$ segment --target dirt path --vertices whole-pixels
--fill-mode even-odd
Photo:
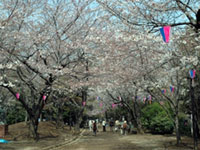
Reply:
[[[130,145],[125,144],[128,143],[121,140],[119,140],[123,137],[118,135],[119,134],[114,134],[110,132],[98,132],[96,136],[94,136],[92,132],[86,131],[80,139],[75,143],[65,146],[59,149],[62,150],[67,150],[65,149],[74,150],[119,150],[117,149],[123,150],[132,149],[132,147],[130,147]]]
[[[117,133],[105,132],[98,132],[96,137],[91,132],[87,131],[86,131],[81,138],[72,144],[63,146],[58,149],[61,150],[67,150],[65,149],[72,150],[169,150],[187,150],[191,149],[188,147],[178,147],[180,148],[174,147],[169,147],[169,143],[170,143],[176,140],[174,136],[169,137],[160,135],[129,135],[123,136]]]
[[[21,141],[8,144],[0,144],[0,150],[191,150],[192,148],[192,142],[191,138],[186,138],[188,137],[183,138],[183,143],[190,143],[188,144],[183,144],[179,147],[175,146],[176,140],[175,136],[171,135],[170,136],[162,135],[153,135],[149,134],[139,135],[135,134],[127,135],[120,135],[119,133],[107,132],[98,132],[96,136],[93,135],[93,133],[86,129],[84,130],[83,130],[79,136],[73,136],[69,138],[66,138],[69,140],[56,138],[54,140],[48,139],[42,140],[42,139],[38,142],[37,143],[33,143],[28,141]]]

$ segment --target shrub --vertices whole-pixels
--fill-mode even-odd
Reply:
[[[162,113],[160,113],[151,120],[151,123],[149,127],[152,133],[157,134],[169,134],[173,133],[174,126],[173,125],[173,121],[168,118],[170,117],[165,116],[164,117]]]
[[[7,113],[6,120],[7,124],[12,124],[20,122],[23,122],[25,119],[25,114],[26,114],[25,110],[21,107],[17,105],[18,106],[13,107],[15,106],[9,108],[8,112]]]
[[[150,130],[151,133],[158,134],[169,134],[173,133],[174,128],[173,121],[167,114],[164,110],[158,103],[155,102],[151,105],[149,105],[145,107],[142,111],[142,122],[143,126],[149,130]]]

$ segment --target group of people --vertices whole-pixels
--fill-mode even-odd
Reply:
[[[131,125],[128,125],[127,121],[125,120],[120,122],[119,120],[113,121],[112,119],[107,123],[104,119],[102,122],[102,126],[103,130],[101,131],[106,132],[106,126],[110,125],[108,126],[110,126],[110,131],[112,132],[116,131],[115,132],[121,131],[119,132],[123,135],[126,135],[129,131],[130,133],[131,127]],[[96,137],[96,133],[98,132],[98,120],[89,120],[89,129],[91,132],[92,130],[94,134]]]
[[[130,131],[131,126],[129,125],[128,124],[126,120],[120,122],[119,120],[116,120],[114,124],[114,131],[116,132],[121,131],[119,132],[123,135],[126,135],[128,131],[129,133]],[[113,131],[113,128],[111,128],[111,131]],[[113,125],[113,123],[110,124]]]

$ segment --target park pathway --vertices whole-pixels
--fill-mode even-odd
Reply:
[[[176,140],[175,136],[171,135],[155,135],[147,134],[141,135],[137,134],[123,135],[118,134],[120,133],[112,132],[101,132],[103,131],[97,132],[97,136],[94,136],[92,132],[91,132],[87,129],[83,129],[80,135],[74,137],[67,140],[67,139],[64,140],[59,142],[45,141],[46,146],[44,145],[44,141],[41,141],[37,143],[29,145],[28,141],[26,142],[23,141],[0,145],[0,150],[191,150],[192,148],[192,144],[189,146],[183,145],[178,147],[174,146],[173,146],[176,141]]]
[[[61,150],[67,150],[65,149],[72,150],[132,150],[136,148],[134,145],[129,142],[125,141],[122,140],[122,135],[117,134],[119,133],[103,132],[97,132],[97,135],[95,136],[94,137],[93,133],[87,130],[81,137],[80,139],[75,142],[71,144],[58,148]]]
[[[62,145],[64,146],[57,148],[60,150],[163,150],[167,149],[165,147],[164,149],[163,140],[160,144],[156,143],[155,144],[151,142],[155,139],[151,139],[151,140],[147,137],[146,141],[144,138],[137,135],[120,135],[119,133],[107,132],[98,132],[96,136],[93,135],[93,133],[87,130],[87,131],[83,133],[81,137],[79,139],[72,143],[67,145]],[[140,142],[140,140],[142,141],[144,142]]]

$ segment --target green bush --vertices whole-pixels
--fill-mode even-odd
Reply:
[[[153,104],[147,106],[143,109],[142,110],[142,123],[145,128],[149,130],[150,130],[151,133],[158,134],[169,134],[173,133],[174,127],[172,119],[169,118],[167,114],[164,110],[158,103],[154,102]]]
[[[25,112],[24,108],[23,108],[19,106],[14,106],[16,107],[10,107],[7,113],[6,120],[7,124],[12,124],[20,122],[23,122],[25,120],[25,116],[26,112]]]
[[[173,125],[173,121],[168,118],[170,117],[164,116],[163,115],[164,113],[162,112],[160,113],[156,116],[153,118],[152,118],[149,128],[150,129],[152,133],[159,134],[169,134],[173,133],[174,126]]]

